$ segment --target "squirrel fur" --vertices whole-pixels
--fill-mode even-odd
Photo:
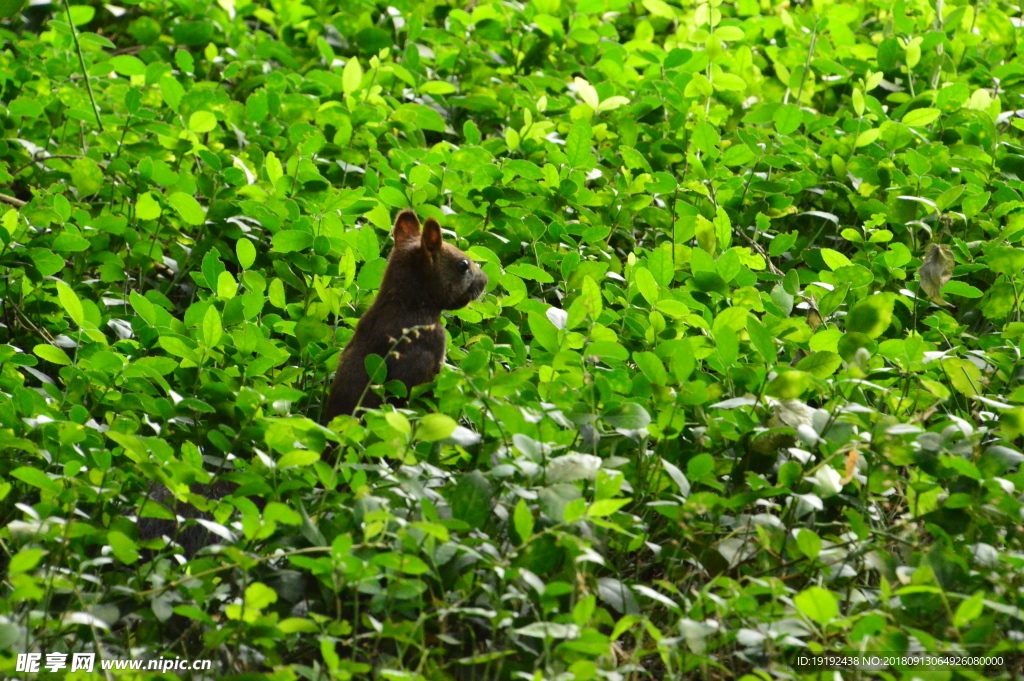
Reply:
[[[487,283],[487,275],[465,253],[442,239],[441,228],[436,220],[429,218],[422,225],[413,211],[405,210],[397,216],[393,231],[395,244],[390,256],[377,297],[360,319],[353,336],[342,353],[325,409],[324,422],[328,423],[338,415],[355,413],[357,407],[376,408],[382,403],[380,397],[367,389],[369,378],[365,366],[365,358],[372,353],[386,359],[387,380],[399,380],[409,389],[434,379],[444,362],[446,337],[441,321],[442,311],[462,308],[481,295]]]

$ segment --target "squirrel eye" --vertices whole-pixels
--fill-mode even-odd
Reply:
[[[460,273],[464,274],[468,272],[470,268],[470,263],[467,259],[462,259],[459,264],[459,269]]]

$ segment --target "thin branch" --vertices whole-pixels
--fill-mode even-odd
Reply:
[[[53,159],[79,159],[83,156],[75,155],[67,155],[60,154],[56,155],[51,155],[39,157],[35,157],[30,161],[11,173],[13,177],[19,174],[19,173],[35,163],[39,163]]]
[[[64,0],[64,4],[67,12],[70,29],[79,59],[82,71],[86,84],[88,93],[94,112],[100,132],[105,132],[100,115],[100,111],[95,99],[91,86],[91,81],[89,77],[82,50],[78,38],[78,33],[75,27],[70,5],[68,0]]]
[[[28,203],[14,197],[3,194],[0,194],[0,202],[7,203],[17,208],[24,207]]]

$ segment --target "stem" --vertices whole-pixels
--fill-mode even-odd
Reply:
[[[398,338],[393,340],[392,344],[384,358],[385,361],[394,354],[396,348],[403,342],[417,335],[421,331],[429,330],[435,325],[421,325],[403,329],[402,335]],[[372,380],[368,380],[355,406],[353,413],[359,410],[372,384]]]
[[[78,159],[83,157],[76,155],[71,155],[60,154],[56,155],[50,155],[39,157],[35,157],[30,161],[11,173],[12,176],[15,176],[33,164],[53,159]]]
[[[70,5],[68,0],[64,0],[64,4],[68,17],[71,32],[77,53],[90,100],[93,107],[97,122],[100,132],[104,132],[104,128],[100,116],[99,108],[96,102],[91,86],[91,82],[87,70],[82,50],[78,39],[71,12]]]
[[[820,19],[816,20],[812,33],[811,40],[809,45],[808,52],[797,93],[796,98],[796,105],[800,107],[800,102],[807,75],[815,48]]]
[[[27,202],[21,200],[11,196],[4,194],[0,193],[0,202],[9,204],[16,208],[20,208],[26,206]]]

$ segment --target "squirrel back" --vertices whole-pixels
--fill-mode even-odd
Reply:
[[[422,225],[413,211],[407,210],[398,214],[394,227],[395,245],[390,255],[377,298],[358,322],[354,335],[342,353],[324,413],[324,424],[341,414],[353,414],[358,407],[375,408],[380,406],[380,398],[368,390],[369,377],[365,368],[365,358],[372,353],[386,359],[387,380],[399,380],[409,388],[434,380],[445,358],[445,332],[440,322],[442,311],[462,308],[482,294],[488,278],[465,253],[442,239],[440,225],[431,217]]]

